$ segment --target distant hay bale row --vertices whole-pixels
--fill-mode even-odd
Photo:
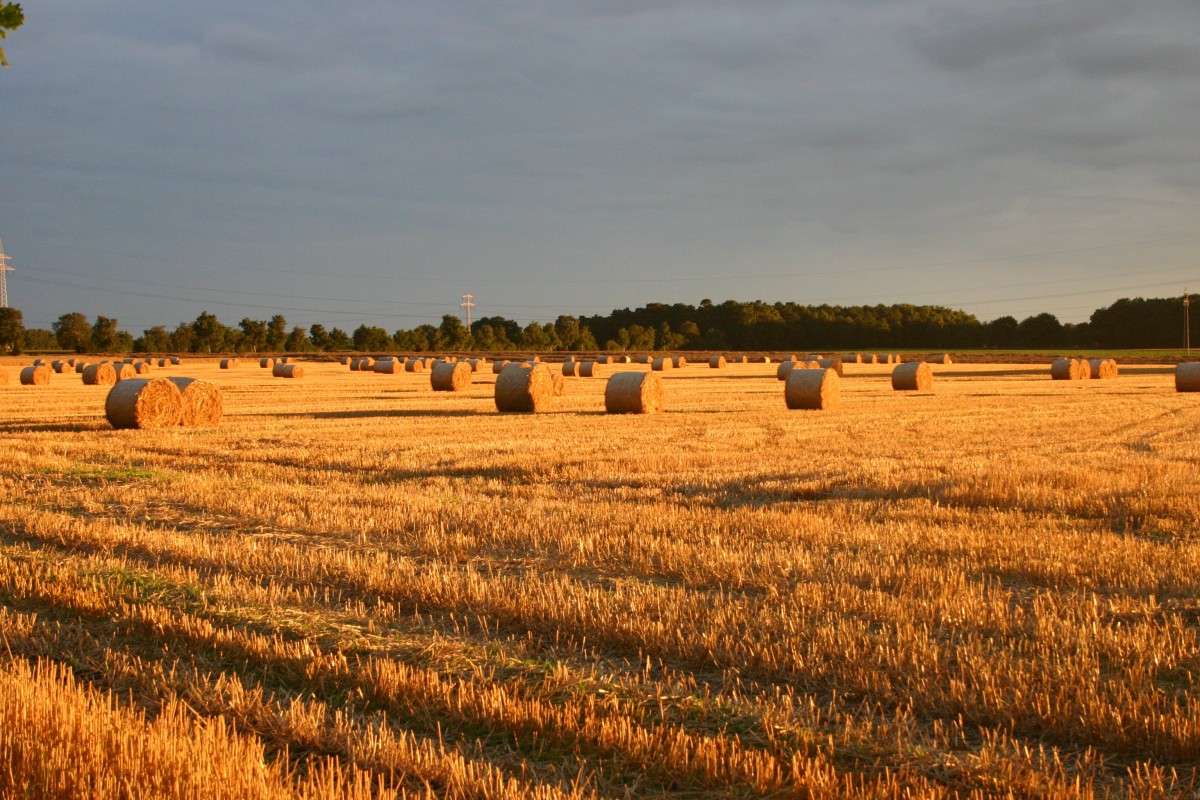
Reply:
[[[382,374],[400,374],[404,372],[404,362],[396,359],[389,358],[377,360],[372,369],[375,373]]]
[[[470,364],[466,362],[442,362],[433,364],[430,374],[431,387],[433,391],[445,391],[456,392],[465,390],[471,383],[473,378],[473,370]]]
[[[840,402],[840,378],[833,368],[799,369],[792,368],[786,378],[784,396],[786,407],[792,410],[829,410],[837,407]]]
[[[891,378],[893,390],[902,391],[930,391],[932,387],[933,374],[931,368],[927,362],[917,362],[901,363],[893,370]]]
[[[1119,369],[1117,362],[1113,359],[1088,359],[1091,379],[1114,379],[1118,377]]]
[[[1090,363],[1085,359],[1061,357],[1054,360],[1051,366],[1051,376],[1053,380],[1088,380],[1090,376]]]
[[[190,378],[174,377],[170,378],[139,378],[117,382],[109,392],[105,404],[105,415],[114,429],[154,429],[181,426],[216,425],[223,414],[223,402],[220,391],[211,383]]]

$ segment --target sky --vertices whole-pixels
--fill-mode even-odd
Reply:
[[[753,300],[840,304],[915,303],[962,308],[983,320],[1048,312],[1074,322],[1121,297],[1162,297],[1200,289],[1200,13],[1196,0],[952,0],[790,2],[449,0],[402,2],[26,0],[26,23],[3,43],[12,67],[0,71],[0,241],[11,262],[8,296],[30,327],[47,327],[64,312],[111,316],[132,333],[213,313],[228,325],[283,312],[290,324],[397,329],[438,322],[470,292],[481,314],[542,321],[652,303]]]

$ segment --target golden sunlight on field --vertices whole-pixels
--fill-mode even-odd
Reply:
[[[231,369],[190,361],[151,374],[197,376],[222,388],[225,416],[218,427],[113,431],[103,415],[108,386],[84,386],[77,374],[54,374],[47,386],[20,386],[10,358],[0,404],[0,796],[120,796],[126,779],[170,797],[384,796],[509,797],[862,797],[1183,795],[1199,787],[1200,737],[1200,395],[1176,394],[1169,367],[1124,367],[1115,381],[1051,381],[1048,366],[935,365],[932,392],[893,392],[890,365],[847,365],[835,411],[787,411],[774,363],[663,371],[664,413],[632,416],[604,414],[605,375],[648,365],[609,365],[601,378],[570,378],[549,414],[497,414],[491,369],[478,371],[466,392],[431,392],[429,373],[363,374],[334,363],[305,363],[302,379],[281,379],[249,360]]]

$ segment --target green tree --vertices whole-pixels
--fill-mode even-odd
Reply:
[[[52,327],[59,345],[62,349],[82,353],[87,351],[92,337],[92,327],[84,314],[77,312],[62,314],[53,324]]]
[[[24,339],[23,313],[15,308],[0,308],[0,351],[16,355],[21,353]]]
[[[288,335],[287,322],[284,316],[280,314],[275,314],[267,325],[266,348],[271,351],[275,352],[282,351],[285,347]]]
[[[170,350],[174,352],[190,352],[194,337],[194,330],[192,325],[184,322],[180,322],[176,329],[170,334]]]
[[[393,340],[383,328],[364,325],[359,326],[352,335],[354,349],[361,352],[373,351],[378,352],[388,350]]]
[[[311,352],[314,348],[312,342],[309,340],[307,332],[302,326],[295,326],[286,339],[285,346],[287,352]]]
[[[41,351],[56,350],[58,346],[56,338],[52,330],[36,329],[25,329],[23,333],[24,347],[25,351]]]
[[[249,318],[243,318],[239,325],[243,335],[243,344],[248,352],[259,352],[265,348],[268,335],[267,323],[259,320],[253,320]]]
[[[20,27],[24,21],[24,16],[20,4],[12,3],[0,4],[0,39],[7,39],[7,32]],[[3,48],[0,48],[0,66],[9,67]]]
[[[93,323],[90,345],[91,352],[104,353],[111,353],[118,352],[117,347],[118,319],[98,315]]]
[[[163,353],[171,350],[171,336],[164,326],[159,325],[143,331],[143,336],[134,342],[134,349],[139,352],[154,353]]]
[[[193,336],[190,349],[194,352],[220,352],[225,345],[226,333],[226,328],[215,315],[210,314],[205,309],[192,324]]]
[[[312,324],[309,330],[309,338],[313,346],[318,350],[324,351],[330,349],[331,337],[322,324]]]
[[[459,350],[467,350],[470,346],[470,333],[458,316],[448,314],[443,316],[441,324],[438,328],[433,340],[433,347],[434,351]]]
[[[334,352],[347,351],[352,349],[353,343],[351,337],[343,330],[335,326],[330,332],[329,337],[329,343],[326,349]]]

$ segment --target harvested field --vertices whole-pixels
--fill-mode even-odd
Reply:
[[[309,796],[387,796],[390,791],[453,797],[723,797],[1184,796],[1200,783],[1200,481],[1200,395],[1175,392],[1173,367],[1133,365],[1109,381],[1052,381],[1044,363],[1032,366],[940,365],[935,393],[893,392],[890,365],[845,364],[836,414],[788,412],[774,363],[657,372],[669,401],[658,415],[605,415],[605,381],[572,381],[544,414],[497,414],[489,369],[459,393],[431,393],[428,374],[351,373],[338,363],[307,363],[300,388],[262,371],[184,361],[184,373],[216,384],[225,399],[220,427],[113,431],[103,415],[107,388],[60,380],[37,390],[0,385],[0,679],[0,797],[7,776],[35,775],[38,763],[82,763],[70,780],[91,780],[128,749],[188,787],[237,780]],[[4,738],[14,719],[26,728],[15,749]],[[42,657],[60,666],[35,672],[23,666]],[[116,748],[125,736],[155,746]]]

